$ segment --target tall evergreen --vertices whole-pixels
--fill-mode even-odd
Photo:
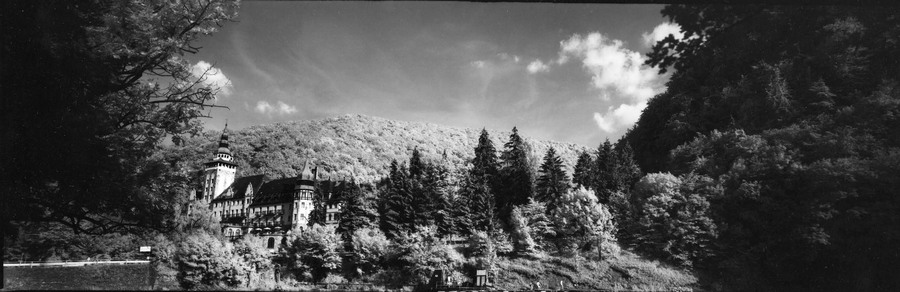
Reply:
[[[601,203],[605,204],[609,202],[609,196],[616,190],[615,181],[615,175],[616,169],[615,165],[616,161],[615,154],[611,143],[607,140],[599,146],[597,152],[597,157],[594,164],[593,173],[593,188],[597,197]]]
[[[342,208],[339,222],[336,231],[340,233],[345,245],[346,250],[352,252],[352,247],[351,240],[353,232],[362,228],[369,227],[377,215],[367,200],[363,189],[356,182],[354,178],[349,182],[345,182],[346,186],[343,191],[342,198]]]
[[[490,233],[496,231],[498,227],[497,217],[495,212],[496,208],[495,204],[495,200],[491,194],[488,182],[482,177],[472,175],[467,178],[460,195],[467,197],[468,207],[470,213],[468,222],[469,221],[471,225],[471,229],[465,234],[470,234],[471,230],[485,231]]]
[[[561,159],[557,154],[554,148],[550,147],[545,154],[544,161],[540,168],[540,176],[537,181],[536,190],[536,194],[537,200],[546,203],[548,211],[556,208],[558,199],[569,189],[569,178],[565,171],[563,163]]]
[[[642,173],[633,156],[633,151],[627,140],[621,139],[616,145],[614,149],[615,157],[615,177],[614,179],[617,191],[627,191],[631,189],[634,184],[640,179]]]
[[[534,196],[534,176],[528,159],[529,146],[519,135],[516,127],[514,127],[507,143],[504,144],[504,150],[500,158],[501,162],[501,167],[500,174],[502,187],[497,196],[498,213],[505,222],[508,218],[513,206],[525,204]]]
[[[425,163],[422,161],[421,154],[417,147],[415,147],[410,157],[409,164],[409,173],[411,177],[417,177],[423,174],[426,167]]]
[[[495,179],[499,169],[496,151],[492,141],[489,136],[488,132],[483,128],[479,137],[478,144],[475,149],[475,156],[472,162],[473,164],[472,173],[481,176],[488,176],[490,180]]]
[[[395,159],[390,166],[390,172],[385,189],[383,213],[381,217],[381,228],[385,235],[392,238],[403,232],[411,229],[411,216],[414,212],[412,209],[412,196],[409,176],[408,171],[404,165],[399,165]]]
[[[593,180],[594,174],[592,170],[594,166],[594,161],[590,154],[586,151],[583,151],[579,156],[575,166],[573,175],[572,180],[574,185],[579,186],[583,186],[589,189],[593,189]]]

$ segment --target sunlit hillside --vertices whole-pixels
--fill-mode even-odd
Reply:
[[[370,181],[380,178],[387,174],[387,167],[394,158],[402,162],[407,160],[412,150],[418,147],[426,160],[441,163],[453,170],[463,167],[474,155],[473,149],[476,145],[481,129],[455,128],[430,123],[397,121],[361,115],[345,115],[326,119],[258,125],[238,130],[230,130],[230,148],[239,164],[239,176],[265,173],[274,178],[298,175],[307,159],[319,166],[322,172],[337,180],[355,176],[357,180]],[[568,143],[536,140],[523,136],[532,148],[531,156],[533,167],[537,169],[546,150],[553,146],[566,165],[570,176],[578,154],[589,147]],[[197,160],[198,169],[215,148],[220,132],[208,132],[200,136],[188,139],[185,147],[177,147],[186,155]],[[512,129],[502,131],[487,129],[499,154]]]

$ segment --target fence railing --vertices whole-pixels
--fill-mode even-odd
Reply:
[[[90,261],[67,261],[45,262],[29,262],[7,263],[2,264],[5,267],[32,267],[55,266],[80,266],[98,264],[113,264],[117,265],[136,264],[148,264],[151,262],[148,260],[120,260],[116,261],[110,260],[94,260]]]

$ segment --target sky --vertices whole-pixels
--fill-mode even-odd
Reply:
[[[643,64],[652,42],[671,34],[679,35],[679,29],[660,15],[661,5],[525,3],[399,2],[242,2],[238,17],[211,36],[203,37],[197,42],[202,48],[198,54],[187,56],[196,74],[208,71],[205,82],[219,88],[215,103],[229,108],[211,110],[212,118],[203,121],[207,129],[221,130],[227,120],[230,129],[295,120],[312,120],[347,114],[361,114],[397,120],[428,122],[447,126],[508,130],[514,127],[527,136],[595,147],[607,138],[614,142],[634,124],[649,98],[664,91],[667,78]]]

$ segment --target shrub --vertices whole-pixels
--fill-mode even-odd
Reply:
[[[276,258],[276,262],[282,265],[295,276],[298,280],[305,281],[320,281],[332,273],[336,273],[341,270],[342,262],[340,255],[342,250],[340,237],[336,234],[334,228],[317,225],[313,225],[312,227],[298,235],[288,240],[287,245],[282,248]]]
[[[248,270],[244,261],[234,256],[232,244],[221,240],[206,233],[196,233],[185,238],[179,245],[175,255],[175,261],[178,271],[176,278],[183,289],[218,289],[226,287],[235,287],[244,283],[242,275]]]
[[[390,243],[382,232],[376,228],[365,228],[354,231],[351,240],[354,252],[350,256],[350,262],[355,270],[350,272],[356,276],[370,275],[380,270],[384,263],[385,257],[389,251]]]

